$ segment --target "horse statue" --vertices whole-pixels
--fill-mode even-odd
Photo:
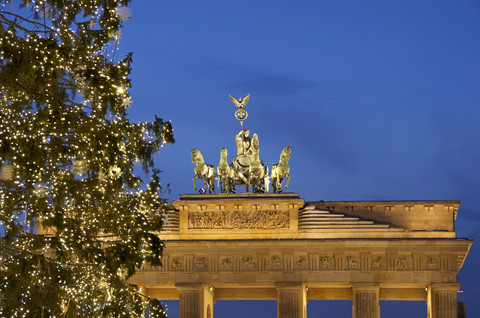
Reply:
[[[215,187],[214,183],[216,175],[216,170],[214,166],[206,164],[201,153],[198,149],[192,149],[191,152],[192,162],[196,164],[194,170],[195,174],[193,178],[193,184],[194,190],[198,190],[197,189],[195,182],[196,179],[202,179],[203,177],[204,183],[205,188],[200,190],[201,193],[206,191],[207,187],[210,194],[215,191]]]
[[[259,157],[259,149],[258,138],[254,138],[252,142],[251,160],[248,169],[248,181],[247,185],[252,187],[252,192],[256,193],[263,192],[269,192],[268,183],[268,168],[264,166]],[[266,188],[261,188],[263,184]]]
[[[217,172],[220,184],[221,193],[235,193],[235,171],[232,165],[228,164],[227,159],[227,149],[222,147],[220,157],[220,162],[217,168]]]
[[[286,146],[282,151],[280,157],[279,163],[273,165],[271,173],[271,178],[273,190],[274,193],[278,192],[279,194],[283,191],[281,187],[284,179],[287,178],[287,182],[284,189],[288,189],[290,179],[288,162],[290,158],[291,150],[291,146]]]

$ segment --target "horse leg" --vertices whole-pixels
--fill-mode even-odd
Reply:
[[[281,176],[279,176],[278,179],[277,183],[278,187],[277,189],[279,194],[280,193],[284,191],[283,190],[281,186],[282,186],[283,181],[283,177]]]
[[[214,176],[210,179],[209,192],[209,193],[213,193],[215,190],[215,178]]]
[[[252,184],[252,181],[250,175],[249,176],[247,179],[247,181],[245,185],[246,187],[246,191],[248,194],[250,186],[252,186],[252,192],[253,194],[254,188]]]
[[[208,181],[206,176],[205,175],[203,179],[204,183],[204,187],[205,193],[206,193],[208,186],[208,182],[206,181]]]
[[[262,177],[260,181],[260,184],[263,185],[263,189],[262,187],[264,193],[269,193],[269,172],[268,167],[263,166],[263,173]]]
[[[239,172],[238,175],[244,182],[247,186],[249,183],[249,179],[244,176],[243,173]],[[248,189],[247,187],[247,191],[248,193]]]
[[[269,193],[269,187],[268,172],[267,174],[264,178],[264,181],[265,193]]]
[[[265,181],[264,183],[265,175],[265,170],[264,168],[260,170],[263,172],[258,179],[257,183],[259,191],[259,192],[264,193],[265,193],[265,188],[261,186],[264,185]]]
[[[229,191],[229,193],[234,193],[236,192],[235,185],[234,176],[232,176],[232,177],[228,179]]]
[[[193,177],[193,184],[194,190],[198,190],[197,189],[195,182],[197,178],[196,175]]]
[[[251,191],[253,193],[257,193],[257,181],[256,177],[253,177],[250,181]]]
[[[226,186],[225,181],[222,177],[219,177],[219,181],[220,193],[225,193]]]
[[[273,193],[277,193],[278,189],[278,164],[276,164],[272,167],[271,176],[271,182],[273,190]]]
[[[228,193],[235,193],[235,188],[234,177],[228,179]]]
[[[210,175],[209,179],[210,179],[209,193],[213,193],[215,190],[215,183],[216,171],[214,167],[211,167],[210,170]]]
[[[230,185],[228,179],[225,179],[224,184],[223,183],[224,188],[222,190],[221,188],[221,193],[229,193],[230,191]]]
[[[286,175],[287,181],[285,188],[288,189],[288,185],[289,185],[290,178],[289,174]]]
[[[265,193],[265,189],[262,187],[263,183],[263,178],[261,179],[259,179],[258,184],[258,192],[261,193]]]

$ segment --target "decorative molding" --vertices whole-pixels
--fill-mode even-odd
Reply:
[[[457,271],[461,269],[462,266],[467,254],[465,253],[457,253],[457,257],[456,261],[457,265]]]

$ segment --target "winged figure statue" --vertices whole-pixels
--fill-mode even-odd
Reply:
[[[234,97],[230,95],[229,96],[234,104],[238,107],[245,107],[248,102],[250,95],[249,93],[247,96],[242,99],[240,96],[237,100],[235,97]]]

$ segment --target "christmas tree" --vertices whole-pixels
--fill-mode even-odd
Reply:
[[[14,1],[2,0],[0,4],[0,232],[1,239],[0,282],[0,317],[135,317],[147,314],[151,317],[163,317],[165,313],[158,301],[144,296],[142,290],[124,282],[144,265],[161,266],[162,243],[157,235],[162,223],[159,211],[166,205],[161,196],[162,190],[152,157],[163,145],[174,141],[171,124],[156,117],[153,122],[131,123],[127,117],[127,110],[131,102],[129,91],[132,54],[117,60],[115,53],[123,21],[128,18],[130,0],[30,0]],[[133,169],[140,165],[145,172],[140,174]],[[42,235],[37,234],[40,228],[48,232]]]

